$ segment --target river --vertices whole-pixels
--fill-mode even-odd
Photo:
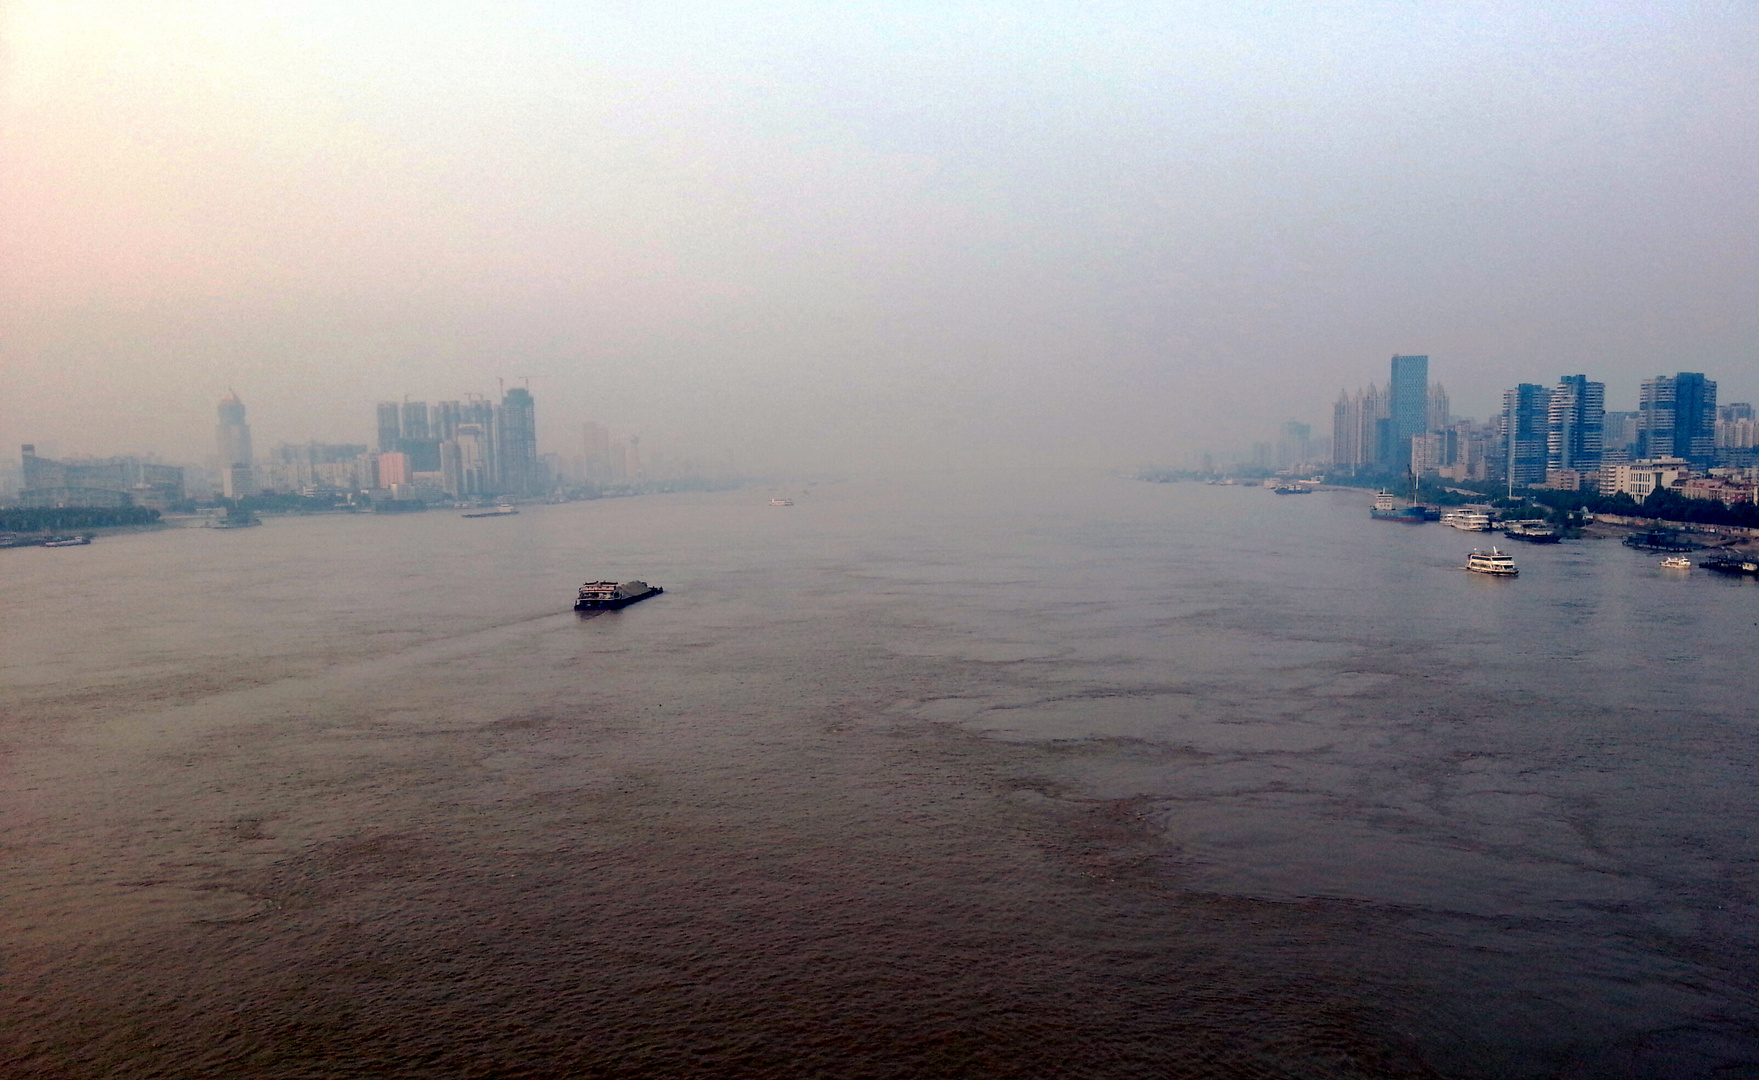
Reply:
[[[1479,535],[1371,522],[1362,491],[1277,497],[1261,489],[1151,484],[1075,472],[855,480],[530,507],[514,518],[465,520],[456,513],[272,518],[251,530],[168,530],[103,537],[87,548],[0,551],[0,1072],[9,1077],[748,1076],[1670,1077],[1759,1075],[1758,582],[1674,571],[1607,540],[1516,547],[1520,578],[1493,580],[1458,569]],[[579,581],[602,576],[653,580],[666,594],[617,612],[578,617],[568,607]]]

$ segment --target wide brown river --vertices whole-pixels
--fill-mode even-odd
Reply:
[[[0,552],[0,1075],[14,1077],[1719,1077],[1759,1074],[1759,584],[1674,571],[1607,540],[1517,548],[1521,577],[1495,581],[1458,570],[1477,536],[1370,522],[1361,491],[1281,499],[1262,489],[1159,485],[1074,473],[789,485],[794,507],[770,507],[768,487],[529,508],[509,519],[463,520],[457,513],[272,519],[249,531],[174,530],[103,537],[88,548]],[[646,577],[667,592],[622,611],[579,618],[568,609],[580,581]]]

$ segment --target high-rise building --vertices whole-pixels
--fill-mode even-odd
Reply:
[[[585,422],[583,427],[584,473],[583,479],[590,484],[601,485],[610,482],[610,443],[608,430],[595,422]]]
[[[1373,470],[1382,464],[1379,421],[1386,419],[1386,399],[1371,383],[1366,390],[1359,390],[1353,395],[1343,391],[1334,406],[1332,459],[1334,466],[1351,470]]]
[[[1282,425],[1276,449],[1276,463],[1279,470],[1307,464],[1311,459],[1311,425],[1290,419]]]
[[[1702,466],[1707,466],[1715,456],[1715,434],[1717,383],[1700,373],[1680,372],[1675,377],[1674,455]]]
[[[1548,410],[1547,475],[1564,470],[1598,473],[1604,449],[1604,383],[1588,381],[1585,375],[1561,376],[1551,393]]]
[[[1637,439],[1639,413],[1634,411],[1608,410],[1603,413],[1603,452],[1629,451],[1635,446]]]
[[[1388,394],[1389,404],[1387,415],[1391,421],[1389,455],[1382,459],[1402,466],[1410,458],[1409,441],[1413,436],[1424,433],[1428,428],[1429,406],[1428,357],[1424,355],[1394,355],[1391,360]]]
[[[1640,459],[1653,459],[1671,456],[1702,464],[1708,463],[1715,454],[1716,383],[1700,373],[1681,372],[1673,376],[1659,376],[1643,381],[1640,389],[1636,456]]]
[[[1502,442],[1504,476],[1513,486],[1533,486],[1543,482],[1546,474],[1549,431],[1550,390],[1542,385],[1522,383],[1514,389],[1505,391],[1499,429]]]
[[[496,409],[497,447],[502,489],[507,493],[519,495],[537,494],[538,477],[534,399],[528,390],[516,387],[505,392],[501,405]]]
[[[326,444],[313,441],[306,444],[281,444],[270,454],[269,473],[266,486],[279,490],[299,492],[309,487],[352,488],[356,457],[367,452],[367,446],[355,444]]]
[[[1429,386],[1426,425],[1425,432],[1445,432],[1450,426],[1451,419],[1449,399],[1444,387],[1437,382]]]
[[[1451,421],[1447,430],[1441,433],[1443,440],[1440,463],[1436,471],[1441,476],[1448,479],[1481,481],[1489,478],[1492,460],[1496,457],[1499,423],[1479,425],[1470,420]]]
[[[377,429],[377,444],[379,452],[393,452],[397,450],[401,434],[400,418],[401,408],[397,402],[379,402],[376,407]]]
[[[415,402],[405,401],[401,407],[401,438],[405,440],[425,440],[430,438],[430,431],[428,407],[425,402]]]
[[[217,410],[219,422],[216,431],[219,470],[222,478],[222,492],[225,498],[234,499],[258,494],[259,490],[255,484],[250,431],[246,418],[245,406],[234,391],[229,390],[227,396],[221,399]]]
[[[500,410],[487,399],[474,396],[461,404],[458,438],[465,456],[464,469],[468,475],[473,459],[479,471],[480,485],[468,494],[490,494],[502,491],[498,456],[497,415]],[[466,429],[470,429],[471,439],[466,439]],[[462,445],[473,440],[474,447]]]
[[[463,470],[462,452],[458,439],[447,439],[439,443],[441,474],[441,489],[447,496],[459,497],[468,495],[467,482]]]
[[[442,401],[433,407],[430,414],[430,437],[442,441],[455,439],[458,426],[461,421],[462,411],[460,403],[456,401]]]
[[[1752,449],[1759,446],[1759,421],[1749,415],[1745,417],[1718,421],[1716,440],[1719,451],[1726,449]]]
[[[459,454],[460,486],[455,494],[469,496],[488,494],[497,490],[493,466],[494,458],[490,425],[474,422],[460,423],[455,442]]]
[[[1431,432],[1413,436],[1411,442],[1411,456],[1409,467],[1412,475],[1419,477],[1438,475],[1441,468],[1448,464],[1446,459],[1450,432]]]
[[[414,479],[408,456],[400,452],[387,452],[378,455],[378,483],[381,488],[409,485]]]

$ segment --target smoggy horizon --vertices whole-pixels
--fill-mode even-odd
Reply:
[[[0,246],[0,439],[81,455],[143,451],[192,462],[213,453],[214,404],[231,387],[245,400],[258,447],[309,440],[372,443],[375,401],[457,399],[531,381],[542,450],[573,454],[585,420],[679,453],[729,456],[745,471],[823,471],[998,464],[1122,466],[1244,449],[1293,417],[1327,434],[1337,391],[1385,381],[1393,353],[1425,353],[1458,414],[1486,419],[1506,387],[1581,372],[1607,384],[1607,408],[1633,408],[1641,378],[1702,370],[1729,401],[1759,397],[1759,205],[1759,14],[1732,6],[1579,5],[1542,11],[1481,5],[1374,6],[1276,15],[1120,3],[1081,10],[693,6],[687,13],[536,4],[492,8],[310,5],[296,11],[23,2],[0,12]]]

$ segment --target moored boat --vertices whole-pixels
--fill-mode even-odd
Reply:
[[[206,527],[216,529],[235,529],[259,526],[263,523],[260,518],[251,511],[235,508],[229,508],[223,516],[209,521]]]
[[[1419,506],[1399,506],[1396,498],[1391,492],[1381,491],[1376,496],[1371,512],[1371,517],[1376,520],[1413,524],[1419,524],[1431,519],[1427,516],[1427,508]]]
[[[1463,508],[1443,512],[1442,523],[1464,531],[1490,531],[1492,527],[1490,515],[1482,511]]]
[[[1475,549],[1469,554],[1465,568],[1470,571],[1492,576],[1511,577],[1518,574],[1513,558],[1494,547],[1487,553]]]
[[[1708,570],[1728,575],[1742,575],[1759,577],[1759,561],[1728,555],[1721,555],[1700,561],[1699,565]]]
[[[519,512],[516,507],[506,504],[501,504],[491,510],[462,514],[462,518],[496,518],[517,515]]]
[[[1693,565],[1691,561],[1683,556],[1671,556],[1661,560],[1661,567],[1669,569],[1685,569],[1689,570]]]
[[[1641,533],[1626,536],[1622,542],[1625,546],[1648,551],[1685,552],[1696,550],[1700,545],[1681,537],[1677,531],[1665,528],[1655,527]]]
[[[580,587],[577,601],[573,608],[577,611],[600,610],[613,610],[664,592],[663,588],[638,580],[625,582],[605,581],[587,582]]]
[[[1539,523],[1528,521],[1506,523],[1502,529],[1506,538],[1532,543],[1546,544],[1560,542],[1562,536],[1557,530]]]
[[[47,548],[58,548],[89,545],[91,541],[90,535],[78,534],[71,536],[50,538],[43,541],[40,546]]]

